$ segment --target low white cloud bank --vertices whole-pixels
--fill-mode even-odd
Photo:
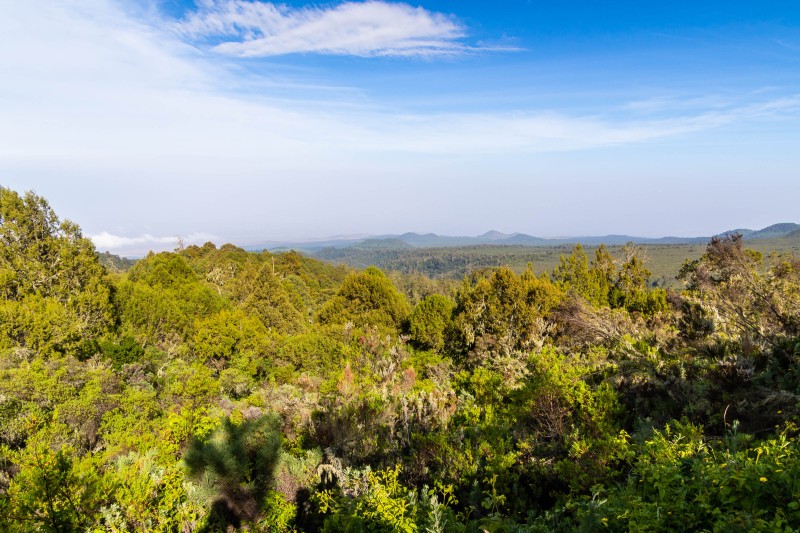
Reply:
[[[177,235],[173,236],[155,236],[148,234],[144,234],[132,237],[116,235],[104,231],[87,237],[93,241],[97,250],[110,252],[121,255],[143,255],[150,250],[157,251],[171,250],[183,245],[202,244],[219,240],[216,236],[206,233],[194,233],[184,236]]]
[[[308,53],[370,57],[378,56],[425,57],[459,54],[478,49],[467,45],[461,41],[466,35],[465,28],[453,17],[406,4],[378,1],[342,3],[334,6],[294,8],[282,4],[241,0],[208,0],[200,4],[200,8],[174,27],[180,34],[196,39],[221,40],[212,48],[217,52],[234,56],[251,57],[273,56],[296,53]]]

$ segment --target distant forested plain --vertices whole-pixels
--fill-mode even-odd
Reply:
[[[716,237],[704,244],[541,247],[476,246],[466,248],[325,250],[330,263],[295,252],[249,252],[230,244],[190,246],[130,261],[97,252],[75,223],[60,220],[45,198],[0,187],[0,531],[530,532],[565,531],[787,531],[800,530],[800,275],[796,235],[750,241],[735,233]]]
[[[423,247],[418,248],[374,245],[339,248],[328,248],[312,253],[313,257],[361,268],[374,265],[387,270],[394,270],[405,273],[419,273],[431,278],[458,278],[480,269],[507,266],[519,274],[530,266],[537,272],[551,272],[560,265],[561,257],[572,252],[575,244],[562,244],[554,246],[537,246],[482,244],[470,246]],[[644,259],[651,274],[649,282],[656,286],[676,288],[680,286],[676,276],[685,260],[697,260],[704,254],[707,242],[692,244],[637,244],[638,252]],[[800,257],[800,233],[783,236],[749,240],[745,241],[748,248],[758,251],[766,258],[773,253],[788,253]],[[621,245],[611,245],[606,248],[616,260],[622,260],[626,248]],[[590,252],[595,246],[586,246]]]

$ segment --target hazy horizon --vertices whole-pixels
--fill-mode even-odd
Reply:
[[[365,233],[346,235],[334,235],[322,237],[309,237],[290,240],[265,239],[245,242],[224,241],[212,235],[177,235],[170,237],[156,237],[148,234],[134,238],[115,236],[106,232],[89,236],[94,242],[98,252],[108,252],[127,258],[142,258],[149,252],[172,251],[182,246],[199,245],[211,242],[217,246],[232,244],[248,250],[273,249],[282,249],[288,247],[303,249],[302,244],[308,245],[308,250],[315,251],[320,244],[340,246],[349,246],[348,242],[372,239],[399,238],[409,234],[423,236],[432,234],[444,239],[453,238],[478,238],[497,230],[489,230],[475,235],[445,235],[432,232],[409,232],[386,234]],[[578,239],[587,238],[594,240],[604,237],[633,237],[636,243],[640,239],[676,238],[681,239],[708,238],[725,233],[738,230],[758,231],[765,228],[751,228],[737,227],[706,234],[678,235],[643,235],[628,233],[605,234],[559,235],[546,236],[530,234],[523,232],[501,233],[507,237],[522,235],[541,238],[554,241],[553,245],[561,245],[558,241],[567,240],[578,243]],[[501,239],[496,241],[498,245],[511,244]],[[522,246],[532,246],[523,244],[515,243]],[[440,244],[429,245],[435,247]]]
[[[46,198],[60,216],[78,223],[103,251],[172,249],[179,234],[187,244],[296,241],[335,235],[425,233],[475,236],[490,230],[546,237],[624,234],[645,237],[710,235],[735,228],[759,229],[778,222],[797,222],[800,115],[800,8],[790,1],[740,6],[722,2],[679,2],[649,7],[639,2],[563,2],[553,5],[515,0],[496,6],[480,2],[253,2],[241,0],[67,0],[1,3],[0,38],[0,185],[20,191],[31,190]]]

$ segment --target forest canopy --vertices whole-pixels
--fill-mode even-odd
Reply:
[[[800,457],[800,260],[784,253],[764,258],[735,234],[711,239],[701,257],[684,263],[672,289],[654,287],[642,251],[630,244],[618,258],[602,246],[590,252],[577,245],[552,271],[514,271],[502,265],[474,271],[455,282],[369,268],[357,271],[293,253],[248,252],[231,244],[181,247],[109,269],[75,223],[60,220],[44,198],[0,189],[0,531],[294,531],[449,532],[791,530],[800,529]]]

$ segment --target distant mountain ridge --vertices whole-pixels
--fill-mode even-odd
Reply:
[[[746,239],[762,238],[769,238],[786,236],[800,230],[800,225],[793,223],[778,223],[746,235],[745,236]]]
[[[631,242],[638,244],[703,244],[710,240],[712,236],[684,237],[667,236],[656,238],[640,237],[628,235],[581,236],[557,238],[543,238],[520,233],[507,234],[496,230],[491,230],[477,236],[444,236],[431,233],[421,234],[410,232],[399,235],[377,235],[357,238],[349,237],[290,242],[267,242],[244,247],[249,250],[269,249],[274,251],[293,249],[310,253],[317,253],[327,249],[358,248],[385,248],[398,250],[408,248],[435,248],[482,245],[549,246],[559,246],[580,243],[587,246],[594,246],[605,244],[610,246],[621,245]],[[774,238],[800,234],[800,224],[792,223],[779,223],[757,230],[739,228],[722,232],[716,235],[721,236],[741,233],[746,240]]]

